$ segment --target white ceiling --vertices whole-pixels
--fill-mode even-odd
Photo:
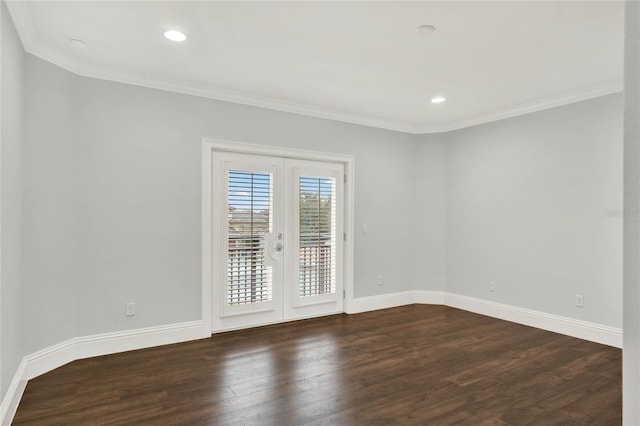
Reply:
[[[450,130],[614,92],[622,88],[624,2],[565,2],[561,1],[507,2],[201,2],[32,1],[7,3],[27,51],[79,74],[171,90],[259,106],[416,133]],[[162,37],[166,29],[180,29],[189,38],[179,45]],[[417,36],[415,28],[421,24],[433,24],[437,31],[428,37]],[[86,49],[69,46],[68,39],[74,35],[89,42]],[[442,94],[448,99],[444,104],[430,104],[430,97]]]

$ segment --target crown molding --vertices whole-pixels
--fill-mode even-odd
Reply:
[[[68,71],[81,76],[111,81],[223,101],[314,117],[379,128],[406,133],[416,134],[416,128],[413,124],[345,111],[317,106],[288,100],[254,94],[236,90],[189,82],[178,81],[146,74],[124,71],[113,68],[109,68],[85,61],[74,60],[52,48],[38,38],[34,23],[29,8],[28,1],[7,1],[6,3],[26,52],[58,66]]]
[[[544,98],[540,98],[511,106],[485,114],[480,114],[467,118],[451,122],[443,125],[439,128],[439,132],[447,132],[514,117],[544,110],[582,101],[623,91],[623,81],[621,77],[620,79],[611,80],[580,88],[563,92]],[[433,133],[433,127],[425,127],[417,126],[418,133]]]
[[[39,39],[27,1],[5,1],[26,52],[80,76],[128,84],[262,108],[377,128],[412,134],[428,134],[448,132],[543,110],[623,91],[622,78],[604,82],[509,106],[498,110],[444,123],[426,124],[404,122],[302,103],[240,91],[190,82],[186,82],[106,67],[85,61],[74,60],[53,49]]]

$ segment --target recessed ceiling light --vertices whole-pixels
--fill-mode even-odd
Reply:
[[[442,103],[446,101],[446,98],[445,98],[441,96],[436,96],[431,99],[431,103],[437,104],[438,103]]]
[[[164,36],[168,39],[173,41],[180,42],[186,40],[186,36],[181,32],[176,30],[169,30],[164,33]]]
[[[432,25],[421,25],[417,27],[416,26],[416,31],[419,36],[427,36],[431,34],[435,31],[436,28]]]
[[[69,46],[76,48],[86,48],[88,43],[84,40],[78,37],[69,37],[68,42]]]

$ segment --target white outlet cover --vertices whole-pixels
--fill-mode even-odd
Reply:
[[[125,315],[128,316],[135,316],[135,303],[131,302],[127,302],[125,306]]]

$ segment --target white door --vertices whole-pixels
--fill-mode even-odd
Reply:
[[[322,162],[288,159],[272,156],[214,152],[212,162],[213,240],[219,249],[214,251],[213,268],[213,330],[217,331],[255,326],[283,321],[343,312],[343,183],[344,169],[341,163]]]

